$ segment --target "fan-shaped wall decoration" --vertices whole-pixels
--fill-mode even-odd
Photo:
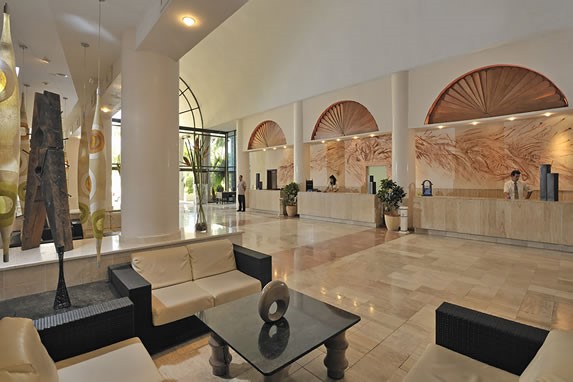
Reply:
[[[327,108],[320,116],[314,128],[311,139],[313,140],[333,138],[337,137],[378,131],[378,127],[373,117],[366,107],[355,101],[340,101]]]
[[[282,145],[286,145],[286,139],[284,134],[282,130],[279,125],[275,121],[268,120],[261,123],[256,127],[251,135],[248,146],[248,149],[257,149],[276,146]]]
[[[536,72],[523,67],[508,65],[496,65],[478,69],[463,75],[446,87],[434,102],[426,117],[425,123],[428,124],[477,119],[503,115],[543,110],[568,106],[567,99],[554,83],[544,76]]]

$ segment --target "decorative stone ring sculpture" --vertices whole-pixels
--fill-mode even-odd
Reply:
[[[259,316],[266,322],[269,323],[275,322],[281,319],[287,311],[290,299],[289,290],[287,286],[283,281],[275,280],[268,283],[262,290],[258,305]],[[274,302],[278,306],[275,312],[271,313],[270,309]]]

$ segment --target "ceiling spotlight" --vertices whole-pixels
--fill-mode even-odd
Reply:
[[[356,136],[354,136],[353,139],[355,139],[355,140],[359,138]]]
[[[105,106],[101,108],[101,111],[105,113],[108,113],[112,110]]]
[[[282,147],[285,149],[288,147],[286,145]]]
[[[182,20],[185,25],[189,27],[194,25],[196,23],[195,19],[189,16],[185,16],[187,17],[183,17]]]
[[[508,118],[509,121],[513,121],[516,120],[516,117],[512,117]]]
[[[277,150],[277,147],[274,147],[273,150]]]
[[[325,142],[325,140],[323,140],[320,142],[324,144]]]
[[[442,125],[437,126],[438,129],[442,129],[446,126]]]
[[[375,135],[374,134],[370,134],[369,137],[374,137]]]
[[[552,115],[553,113],[548,112],[543,114],[545,117],[548,117]]]
[[[337,138],[336,141],[339,142],[340,142],[340,138]]]
[[[475,126],[479,124],[480,123],[476,121],[472,121],[474,122],[471,122],[471,125]]]
[[[51,62],[50,59],[45,56],[44,57],[39,59],[39,61],[43,63],[48,64]]]
[[[266,149],[263,149],[264,152],[266,152]]]

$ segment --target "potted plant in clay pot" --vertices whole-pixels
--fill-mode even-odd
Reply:
[[[287,215],[290,217],[297,215],[297,195],[299,191],[299,185],[295,182],[291,182],[285,186],[282,190],[282,198],[283,202],[286,207]]]
[[[386,178],[382,180],[378,191],[377,196],[383,204],[383,211],[385,224],[388,230],[397,231],[400,224],[400,219],[398,209],[403,200],[406,195],[403,188],[391,179]]]

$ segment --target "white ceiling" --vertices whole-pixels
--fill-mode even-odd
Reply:
[[[94,0],[8,0],[8,6],[11,17],[11,28],[17,65],[20,69],[20,84],[31,85],[26,91],[28,114],[31,120],[34,93],[46,90],[60,94],[64,114],[69,113],[78,101],[78,97],[83,99],[84,87],[91,88],[88,81],[97,82],[98,56],[98,12],[101,4],[101,30],[100,51],[102,75],[119,59],[121,47],[121,34],[128,28],[135,28],[138,37],[139,49],[152,50],[165,54],[177,60],[245,3],[247,0],[106,0],[101,2]],[[197,18],[197,24],[191,28],[184,27],[180,19],[187,14]],[[50,64],[45,64],[39,60],[44,57],[50,58]],[[81,42],[89,43],[90,47],[83,49]],[[68,78],[59,77],[56,73],[67,74]],[[20,47],[23,43],[28,48],[23,51]]]

